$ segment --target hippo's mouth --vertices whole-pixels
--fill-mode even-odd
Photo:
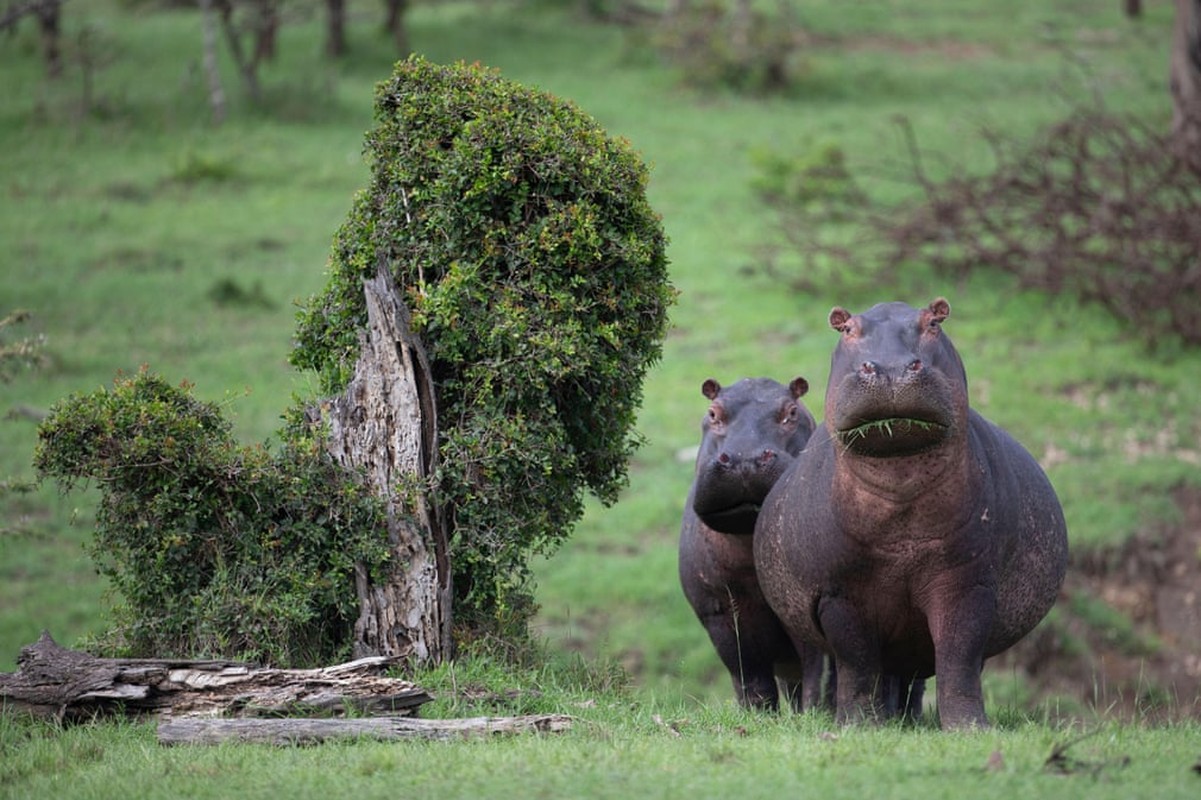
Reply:
[[[732,506],[719,509],[706,509],[704,513],[697,513],[701,520],[706,526],[720,533],[739,535],[751,535],[754,531],[755,523],[761,508],[760,503],[745,502]]]
[[[838,431],[838,439],[846,449],[857,454],[879,457],[911,455],[936,446],[944,440],[950,429],[947,425],[930,420],[910,417],[891,417],[883,419],[869,420],[852,427]]]

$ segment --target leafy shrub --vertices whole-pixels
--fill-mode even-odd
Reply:
[[[526,586],[528,557],[558,545],[581,514],[584,490],[612,503],[626,480],[626,461],[640,441],[632,429],[646,370],[659,357],[673,291],[666,278],[665,233],[645,197],[647,171],[627,142],[613,138],[571,104],[511,82],[480,66],[440,66],[412,57],[376,88],[374,127],[365,144],[372,175],[335,238],[327,286],[300,314],[293,364],[318,371],[325,391],[340,392],[352,373],[366,316],[361,282],[383,264],[390,269],[412,313],[414,329],[427,347],[438,403],[440,470],[435,478],[437,499],[449,509],[456,620],[472,625],[522,624],[532,611]]]
[[[782,0],[776,13],[769,13],[740,0],[730,3],[725,0],[704,0],[698,3],[684,5],[674,12],[663,15],[656,38],[658,47],[674,65],[680,68],[687,84],[703,88],[724,87],[744,92],[763,93],[781,91],[793,84],[808,68],[800,54],[804,33],[790,1]]]
[[[66,491],[79,482],[95,481],[102,493],[91,556],[119,596],[115,627],[101,644],[106,649],[140,655],[235,656],[292,667],[323,664],[349,655],[358,608],[353,567],[358,559],[374,570],[386,559],[382,502],[327,457],[317,442],[294,434],[275,455],[263,447],[238,446],[218,406],[195,399],[186,384],[176,388],[147,371],[116,380],[112,389],[73,396],[56,405],[40,427],[34,462],[40,476],[55,478]]]

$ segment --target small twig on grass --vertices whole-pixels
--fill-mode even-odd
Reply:
[[[1123,755],[1114,759],[1091,760],[1078,759],[1068,755],[1068,750],[1077,744],[1096,735],[1099,731],[1095,730],[1054,746],[1044,765],[1044,770],[1062,775],[1070,775],[1080,773],[1085,773],[1097,778],[1105,768],[1114,767],[1121,769],[1130,765],[1131,759],[1129,755]]]

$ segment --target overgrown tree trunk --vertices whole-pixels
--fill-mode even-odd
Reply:
[[[1174,106],[1172,129],[1173,146],[1177,155],[1195,171],[1201,173],[1201,0],[1176,0],[1176,12],[1170,68],[1170,83]]]
[[[327,57],[338,58],[346,54],[347,50],[345,27],[345,0],[326,0],[327,18],[327,32],[325,50]]]
[[[447,536],[439,510],[424,491],[434,467],[437,449],[437,429],[432,382],[423,347],[409,329],[409,315],[386,266],[381,264],[374,278],[363,282],[369,324],[361,339],[360,357],[347,390],[323,409],[329,424],[329,452],[340,464],[362,472],[387,504],[387,531],[391,557],[386,575],[372,576],[360,565],[356,572],[361,614],[355,629],[355,655],[404,656],[421,663],[439,663],[450,656],[451,586]]]

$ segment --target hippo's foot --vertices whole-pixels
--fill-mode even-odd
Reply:
[[[774,675],[769,672],[766,676],[761,675],[740,680],[738,676],[733,676],[735,692],[740,705],[747,709],[773,712],[779,709],[779,694]]]
[[[982,695],[978,693],[959,693],[944,690],[941,680],[938,689],[937,708],[940,726],[944,730],[987,730],[990,725],[985,713]]]

